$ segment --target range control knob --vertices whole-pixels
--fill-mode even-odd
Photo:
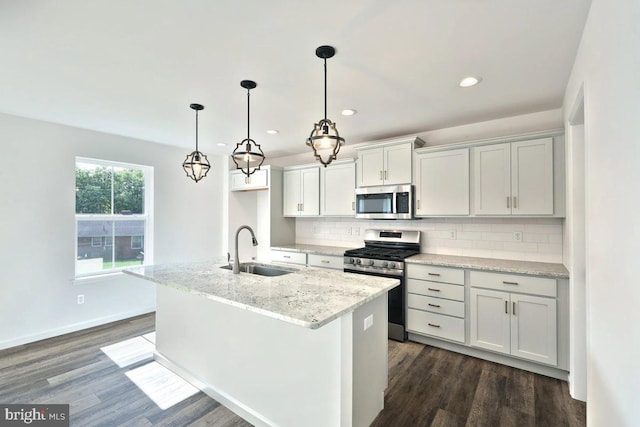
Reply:
[[[382,267],[384,268],[388,268],[389,264],[389,263],[385,261],[385,262],[382,263]]]
[[[355,262],[355,264],[362,264],[362,260],[360,259],[356,259]]]
[[[368,262],[369,266],[373,266],[374,264],[374,260],[369,260]]]
[[[355,264],[356,262],[357,261],[353,258],[350,258],[349,261],[350,264]]]
[[[389,268],[393,269],[396,268],[396,264],[395,262],[391,262],[389,265]]]

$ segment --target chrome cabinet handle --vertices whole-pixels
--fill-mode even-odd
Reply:
[[[505,314],[508,314],[508,301],[505,300]]]
[[[516,302],[513,302],[512,305],[512,314],[515,315],[516,315]]]
[[[520,284],[518,282],[504,281],[503,280],[503,284],[512,285],[516,285]]]
[[[328,260],[321,260],[321,263],[328,264],[331,262]]]
[[[416,202],[417,206],[416,206],[419,211],[420,209],[420,201],[419,198]]]
[[[383,172],[384,171],[380,170],[380,179],[382,182],[383,178]]]
[[[438,273],[433,273],[429,272],[428,275],[433,276],[438,276],[438,277],[442,275]]]
[[[513,196],[513,208],[517,208],[517,197],[515,196]]]
[[[384,176],[385,180],[388,180],[388,171],[385,170],[384,172]]]
[[[510,208],[510,198],[508,195],[506,198],[507,206],[507,208]]]
[[[430,323],[428,323],[428,327],[429,326],[437,328],[439,328],[442,326]]]
[[[428,303],[428,306],[439,308],[441,308],[441,306],[439,305]]]
[[[304,205],[305,204],[301,203],[301,212],[305,211],[304,210]]]
[[[428,288],[429,291],[440,292],[440,289]]]
[[[283,259],[284,258],[290,259],[292,257],[288,255],[283,255]]]
[[[355,202],[352,202],[352,210],[355,211]]]

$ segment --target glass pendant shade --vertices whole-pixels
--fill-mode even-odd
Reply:
[[[241,83],[241,87],[247,89],[247,138],[236,145],[236,147],[231,156],[235,164],[237,169],[241,170],[245,175],[249,176],[257,170],[259,170],[265,159],[266,158],[259,144],[250,138],[250,90],[258,86],[255,82],[248,80],[243,80]]]
[[[344,138],[340,137],[336,124],[327,118],[327,72],[326,59],[335,56],[335,49],[330,46],[321,46],[316,49],[316,56],[324,60],[324,118],[314,124],[314,128],[306,142],[306,145],[312,148],[316,159],[325,166],[329,165],[332,161],[336,159],[341,147],[345,142]]]
[[[189,107],[196,111],[196,150],[187,155],[182,165],[184,170],[188,177],[195,181],[196,183],[206,176],[210,168],[210,164],[207,158],[208,157],[198,150],[198,111],[204,110],[204,106],[197,104],[191,104]]]

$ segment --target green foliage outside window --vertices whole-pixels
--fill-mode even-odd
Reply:
[[[76,167],[76,214],[144,214],[144,173],[137,169],[127,169],[108,167],[96,167],[88,168]],[[112,208],[112,185],[113,187],[113,211]]]

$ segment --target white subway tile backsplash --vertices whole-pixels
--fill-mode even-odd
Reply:
[[[369,228],[381,228],[401,230],[422,230],[422,251],[430,253],[506,259],[562,263],[563,223],[561,219],[553,218],[491,218],[475,217],[473,218],[430,218],[406,221],[377,221],[357,220],[350,218],[296,218],[296,243],[348,247],[359,247],[364,245],[363,239],[364,231]],[[514,241],[513,231],[523,232],[523,242]],[[455,231],[455,239],[451,239],[450,231]]]

